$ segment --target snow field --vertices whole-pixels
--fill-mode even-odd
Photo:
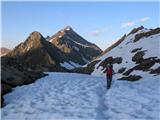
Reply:
[[[87,75],[82,74],[60,73],[47,73],[50,75],[36,81],[35,83],[14,88],[14,91],[4,96],[6,106],[1,109],[2,119],[5,120],[38,120],[36,119],[43,120],[118,120],[160,120],[160,100],[159,98],[160,94],[160,90],[159,86],[160,82],[158,76],[154,76],[144,73],[140,73],[145,75],[147,77],[142,80],[135,82],[124,81],[120,81],[116,80],[117,76],[113,77],[112,85],[111,89],[107,90],[106,87],[106,79],[103,77],[98,77]]]

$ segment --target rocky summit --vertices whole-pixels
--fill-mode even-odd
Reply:
[[[95,58],[102,53],[102,51],[98,46],[94,44],[89,42],[76,33],[70,26],[68,26],[63,29],[57,32],[56,34],[49,38],[49,40],[52,44],[56,46],[63,52],[68,56],[69,60],[73,62],[78,64],[83,65],[87,63]]]

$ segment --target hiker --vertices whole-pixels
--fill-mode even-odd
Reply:
[[[109,89],[111,87],[112,77],[114,71],[113,70],[113,66],[114,65],[111,64],[107,65],[106,70],[103,72],[106,73],[107,85],[107,89]]]

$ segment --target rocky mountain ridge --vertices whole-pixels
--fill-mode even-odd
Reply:
[[[141,27],[135,28],[127,35],[125,35],[114,44],[108,48],[97,58],[88,64],[83,67],[73,69],[74,72],[78,72],[83,73],[90,74],[98,76],[104,76],[103,72],[107,65],[108,64],[113,64],[116,75],[119,80],[125,80],[134,81],[139,80],[143,78],[143,73],[149,72],[147,74],[160,75],[160,65],[159,67],[160,59],[159,48],[160,32],[160,28],[151,29],[147,29],[142,26]]]
[[[66,53],[70,60],[71,61],[78,64],[83,65],[94,59],[96,57],[101,53],[102,53],[102,51],[99,47],[94,44],[89,42],[76,33],[70,26],[68,26],[63,29],[57,32],[56,34],[49,38],[49,41],[57,47],[63,52]]]
[[[100,49],[95,45],[87,41],[80,36],[75,32],[73,30],[70,26],[60,30],[65,32],[60,32],[62,36],[62,39],[56,39],[58,42],[58,44],[54,43],[52,39],[57,38],[57,34],[59,37],[59,32],[51,37],[50,40],[47,39],[43,37],[41,33],[35,31],[30,34],[25,41],[16,46],[13,50],[10,51],[5,55],[1,57],[1,82],[2,80],[1,89],[1,96],[11,91],[13,87],[15,87],[21,85],[28,84],[33,82],[37,79],[46,75],[42,72],[71,72],[71,70],[70,69],[83,65],[90,61],[102,52],[102,50]],[[90,52],[94,50],[94,53]]]

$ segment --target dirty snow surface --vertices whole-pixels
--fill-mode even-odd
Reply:
[[[13,92],[6,95],[4,97],[6,105],[5,107],[1,109],[2,120],[156,120],[160,119],[160,101],[159,97],[160,93],[158,76],[151,76],[144,79],[140,81],[134,82],[120,81],[113,79],[113,83],[111,89],[109,90],[106,89],[106,82],[104,77],[98,77],[87,75],[80,74],[62,73],[48,73],[49,75],[36,81],[35,83],[29,85],[25,85],[20,87],[16,87]]]

